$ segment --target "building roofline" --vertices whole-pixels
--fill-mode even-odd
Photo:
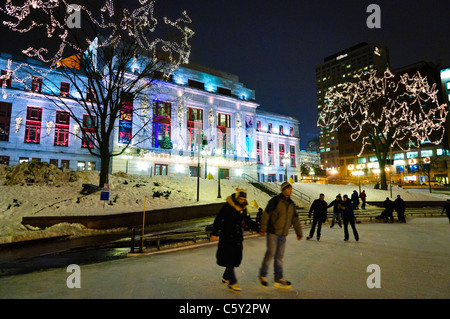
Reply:
[[[292,121],[297,122],[299,125],[300,123],[300,121],[299,120],[295,118],[290,116],[284,115],[277,113],[266,111],[259,109],[257,109],[256,112],[257,115],[268,116],[274,116]]]

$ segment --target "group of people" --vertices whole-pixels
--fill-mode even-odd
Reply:
[[[219,212],[215,219],[211,236],[212,241],[219,240],[216,256],[217,264],[225,268],[222,279],[222,283],[228,286],[228,288],[234,291],[242,290],[237,281],[235,273],[235,268],[239,266],[242,260],[243,245],[243,225],[258,233],[262,236],[266,236],[266,250],[261,265],[258,278],[261,285],[267,288],[268,284],[267,274],[270,263],[274,259],[274,267],[275,279],[274,286],[278,288],[289,288],[292,283],[284,278],[283,269],[283,259],[285,248],[287,235],[291,226],[294,227],[298,240],[303,239],[302,230],[298,214],[294,203],[290,197],[292,193],[292,185],[285,181],[281,186],[281,193],[270,200],[267,205],[266,208],[258,218],[260,219],[260,224],[251,219],[247,208],[248,204],[246,190],[237,188],[236,192],[227,198],[226,202]]]
[[[283,259],[286,243],[286,237],[292,225],[299,241],[303,238],[302,229],[295,205],[291,198],[292,190],[292,185],[285,181],[281,186],[281,193],[270,200],[264,210],[260,209],[256,221],[251,218],[248,211],[247,193],[245,189],[236,189],[236,192],[227,198],[226,202],[219,212],[214,221],[211,237],[212,241],[219,240],[216,256],[217,264],[225,268],[221,282],[234,291],[240,291],[235,272],[235,268],[241,265],[243,249],[243,228],[248,227],[262,236],[266,236],[266,251],[262,260],[258,278],[261,285],[267,288],[268,284],[267,276],[270,262],[274,260],[274,286],[280,288],[289,288],[292,283],[284,278],[283,269]],[[355,240],[359,242],[359,235],[356,228],[354,210],[359,208],[359,199],[363,200],[361,208],[365,210],[365,191],[358,195],[355,191],[350,199],[347,194],[341,197],[340,193],[329,205],[325,200],[325,195],[321,194],[312,204],[309,211],[309,217],[313,219],[308,239],[312,239],[317,226],[317,240],[320,240],[322,223],[326,220],[328,208],[333,207],[333,217],[330,228],[337,222],[341,226],[341,215],[344,226],[344,240],[349,241],[348,223],[351,226]],[[382,218],[393,220],[392,211],[396,209],[400,222],[406,222],[404,217],[405,205],[399,194],[394,202],[387,198]],[[442,211],[447,213],[450,222],[450,199]]]
[[[350,224],[352,229],[355,240],[359,242],[359,235],[356,228],[354,211],[358,204],[355,205],[353,201],[346,194],[342,197],[339,193],[329,206],[325,200],[325,195],[320,193],[319,199],[316,199],[312,204],[309,211],[309,218],[313,218],[309,236],[305,239],[310,240],[314,235],[317,226],[317,240],[320,240],[322,223],[326,221],[328,208],[333,207],[333,216],[330,228],[334,226],[336,219],[339,226],[341,227],[341,215],[344,226],[344,241],[348,241],[349,237],[348,224]],[[364,198],[364,206],[365,204],[365,196]]]
[[[383,207],[385,208],[381,214],[378,218],[378,219],[382,219],[386,222],[394,222],[394,218],[393,213],[394,209],[397,213],[398,217],[398,221],[401,223],[406,223],[405,212],[406,209],[404,200],[402,199],[400,195],[397,195],[397,197],[395,201],[391,201],[388,196],[386,199],[383,203]]]

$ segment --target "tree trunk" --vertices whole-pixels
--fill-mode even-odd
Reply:
[[[386,190],[388,189],[387,182],[387,178],[385,168],[385,163],[381,163],[380,161],[380,189],[382,190]]]
[[[111,157],[109,152],[105,154],[102,154],[101,159],[101,164],[99,180],[99,187],[104,187],[104,184],[108,184],[109,182],[109,173],[110,161]]]

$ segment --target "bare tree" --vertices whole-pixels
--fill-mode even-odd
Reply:
[[[143,0],[124,7],[125,1],[115,0],[91,0],[79,5],[69,4],[66,0],[58,1],[28,0],[22,5],[13,5],[12,0],[8,0],[2,10],[14,20],[3,22],[12,30],[23,33],[45,31],[49,41],[40,41],[39,46],[31,46],[22,52],[29,56],[37,58],[48,65],[52,72],[61,75],[70,86],[70,92],[60,92],[58,83],[53,83],[52,77],[48,76],[43,81],[48,89],[45,97],[52,101],[56,108],[68,113],[81,129],[80,137],[89,150],[90,154],[100,158],[101,162],[99,185],[107,184],[111,159],[115,156],[121,155],[131,143],[137,144],[142,136],[141,132],[147,125],[148,96],[158,81],[167,77],[181,64],[188,62],[190,51],[189,39],[195,34],[188,26],[192,21],[184,11],[182,17],[174,21],[164,18],[162,25],[154,15],[155,1]],[[124,147],[114,153],[112,146],[114,129],[118,127],[119,121],[125,122],[119,129],[119,141]],[[83,110],[84,116],[80,116],[73,107],[74,103]],[[41,43],[48,43],[48,47],[42,47]]]
[[[374,71],[359,76],[355,82],[348,82],[344,85],[330,89],[325,95],[326,103],[319,115],[318,126],[337,130],[343,125],[350,127],[352,140],[361,142],[359,157],[367,146],[374,150],[379,163],[380,171],[381,189],[387,190],[385,166],[390,152],[393,147],[404,151],[419,147],[424,143],[440,144],[443,139],[445,131],[445,123],[448,112],[447,106],[439,102],[437,84],[430,85],[425,77],[418,72],[411,77],[407,74],[396,76],[388,70],[380,76]]]

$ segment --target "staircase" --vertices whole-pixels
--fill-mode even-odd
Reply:
[[[269,182],[258,182],[256,179],[246,173],[242,174],[243,179],[251,184],[251,185],[273,197],[277,195],[281,192],[279,183]],[[301,209],[311,203],[311,197],[301,192],[294,188],[293,187],[291,198],[296,205],[296,209]]]

